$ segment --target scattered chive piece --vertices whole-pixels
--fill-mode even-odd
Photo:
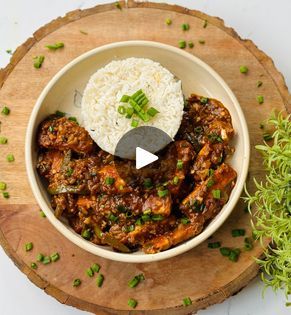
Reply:
[[[244,249],[247,251],[251,251],[249,250],[253,249],[253,247],[252,240],[250,238],[246,237],[244,240]]]
[[[81,236],[85,239],[89,240],[91,237],[91,233],[90,229],[86,229],[82,231]]]
[[[218,188],[217,190],[212,190],[212,194],[215,199],[220,199],[221,197],[221,192]]]
[[[78,124],[77,118],[72,116],[67,119],[74,122],[76,122]]]
[[[8,162],[13,162],[15,159],[13,154],[8,154],[6,158]]]
[[[234,229],[231,231],[232,237],[237,237],[244,236],[245,234],[245,229]]]
[[[136,308],[136,307],[138,303],[135,299],[130,298],[128,301],[128,305],[132,308]]]
[[[164,190],[158,190],[158,196],[160,197],[164,197],[168,195],[168,190],[166,189]]]
[[[74,279],[73,283],[73,287],[77,287],[80,286],[81,282],[81,280],[79,279]]]
[[[95,263],[91,266],[91,268],[92,270],[97,273],[99,272],[101,267],[100,266],[99,264]]]
[[[46,218],[46,217],[45,213],[41,210],[40,211],[40,216],[44,218]]]
[[[51,50],[56,50],[64,47],[64,43],[60,42],[58,43],[53,44],[49,45],[46,45],[45,47]]]
[[[139,274],[141,275],[138,275],[133,278],[128,282],[128,286],[131,288],[132,288],[136,287],[139,283],[140,281],[145,279],[143,274]]]
[[[8,192],[3,192],[2,194],[5,199],[8,199],[10,196]]]
[[[290,307],[291,306],[291,302],[286,302],[285,305],[286,307]]]
[[[203,28],[206,28],[208,25],[208,20],[204,20]]]
[[[214,249],[219,248],[221,247],[221,243],[219,242],[211,242],[213,243],[208,243],[208,248]]]
[[[151,216],[151,219],[154,221],[161,221],[165,218],[161,215],[159,214],[155,214]]]
[[[178,43],[179,48],[182,49],[186,48],[186,41],[184,40],[180,40]]]
[[[41,67],[45,59],[46,58],[42,55],[39,56],[37,56],[33,58],[34,62],[34,64],[33,64],[36,69],[42,68]]]
[[[88,33],[82,30],[80,30],[80,34],[81,33],[85,35],[88,35]]]
[[[190,28],[189,24],[187,23],[183,23],[181,26],[182,30],[185,31],[189,30]]]
[[[61,117],[63,117],[67,114],[61,111],[57,110],[55,113],[56,116]]]
[[[71,168],[68,168],[66,171],[66,176],[70,177],[73,173],[75,171]]]
[[[228,257],[229,259],[230,260],[234,262],[237,262],[241,251],[239,251],[241,250],[237,248],[233,250],[232,249]]]
[[[60,256],[59,253],[55,252],[57,253],[54,253],[50,256],[51,260],[51,261],[56,262],[58,259],[59,261]]]
[[[190,297],[187,297],[183,299],[183,305],[186,306],[192,305],[192,299],[191,301]]]
[[[214,170],[213,169],[209,169],[208,171],[208,175],[211,176],[214,174]]]
[[[7,49],[6,52],[7,53],[11,55],[12,55],[12,50],[11,49]]]
[[[261,104],[265,103],[264,102],[264,96],[260,95],[259,94],[256,98],[258,103]]]
[[[181,223],[185,225],[191,222],[190,221],[188,218],[187,218],[181,218]]]
[[[129,101],[130,97],[131,96],[125,95],[123,95],[120,100],[120,102],[121,102],[125,103]]]
[[[264,124],[262,123],[260,123],[259,127],[261,128],[259,129],[264,129]]]
[[[268,133],[264,133],[263,136],[264,141],[271,141],[273,139],[272,135]]]
[[[261,87],[263,84],[263,82],[261,81],[257,81],[256,85],[257,87]]]
[[[179,177],[177,176],[176,175],[173,179],[173,184],[176,185],[179,183]]]
[[[96,279],[96,283],[98,287],[101,287],[103,283],[104,279],[104,276],[101,274],[99,274]]]
[[[0,144],[7,144],[8,140],[8,138],[4,137],[0,137]]]
[[[134,109],[130,107],[126,109],[126,116],[125,117],[129,119],[133,116],[134,110]]]
[[[245,74],[248,73],[248,67],[246,66],[240,66],[240,68],[239,68],[241,73]]]
[[[158,115],[159,111],[153,107],[150,107],[147,111],[148,114],[152,117],[154,117],[157,113]]]
[[[42,262],[44,259],[44,255],[40,253],[36,256],[38,257],[36,258],[38,262]]]
[[[115,6],[117,9],[122,10],[121,4],[120,4],[118,0],[116,3],[115,1]]]
[[[191,40],[190,42],[189,40],[188,45],[189,48],[193,48],[194,46],[194,44]]]
[[[0,190],[5,190],[7,186],[5,182],[0,182]]]
[[[116,222],[118,219],[118,217],[111,213],[110,213],[108,217],[109,220],[113,222]]]
[[[182,160],[178,160],[176,166],[177,169],[183,169],[183,161]]]
[[[231,251],[231,249],[227,247],[224,247],[220,248],[220,253],[224,256],[229,256]]]
[[[134,119],[133,119],[131,123],[131,127],[135,128],[138,127],[139,121]]]
[[[105,180],[106,185],[110,185],[114,184],[115,180],[114,178],[110,177],[106,177]]]
[[[165,21],[165,22],[167,25],[171,25],[172,24],[172,20],[169,18],[168,17]]]
[[[121,113],[119,114],[124,115],[126,112],[126,110],[124,106],[119,106],[118,109],[118,113]]]
[[[2,114],[7,116],[8,114],[9,116],[10,110],[9,108],[5,106],[5,108],[4,106],[1,112]]]
[[[205,44],[205,40],[203,39],[201,39],[197,41],[201,44]]]
[[[144,214],[146,215],[151,214],[151,210],[152,209],[148,208],[144,210],[143,213]]]
[[[152,180],[149,178],[147,178],[145,179],[143,184],[145,188],[149,188],[148,189],[153,187]]]
[[[49,256],[45,256],[42,261],[43,264],[46,265],[51,263],[51,258]]]
[[[208,102],[208,98],[204,97],[201,97],[200,99],[200,103],[203,104],[207,104]]]
[[[209,188],[213,186],[215,182],[214,181],[211,177],[208,181],[206,186],[208,187],[206,188]]]
[[[27,243],[25,245],[25,250],[27,251],[31,251],[33,248],[33,243],[31,242]]]
[[[94,272],[92,268],[91,267],[86,270],[86,274],[90,277],[93,277],[94,276]]]
[[[37,269],[37,264],[34,262],[31,263],[31,268],[33,269]]]

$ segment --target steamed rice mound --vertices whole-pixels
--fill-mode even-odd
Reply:
[[[124,115],[119,114],[117,109],[121,105],[130,106],[119,101],[124,94],[131,95],[141,88],[149,99],[148,108],[152,106],[160,112],[155,117],[151,118],[149,122],[144,122],[137,117],[132,117],[139,120],[139,126],[153,126],[162,130],[173,139],[179,128],[183,113],[184,101],[181,86],[181,81],[177,80],[173,74],[156,62],[149,59],[139,58],[130,58],[122,60],[116,60],[111,62],[92,75],[85,89],[82,100],[82,113],[83,125],[90,135],[100,148],[114,155],[115,148],[118,142],[124,134],[131,130],[131,119],[127,119]]]

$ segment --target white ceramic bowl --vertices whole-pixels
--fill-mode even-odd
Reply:
[[[102,46],[85,53],[69,63],[54,76],[42,92],[33,108],[27,129],[25,149],[26,165],[29,181],[35,197],[41,208],[55,228],[71,241],[82,248],[92,253],[112,260],[135,263],[151,262],[166,259],[183,253],[193,248],[205,240],[217,230],[231,213],[241,194],[248,170],[250,150],[248,128],[243,113],[236,98],[226,83],[213,69],[196,57],[180,49],[156,42],[142,41],[125,41]],[[142,57],[149,58],[160,63],[181,79],[184,95],[188,98],[190,92],[218,99],[227,107],[231,114],[234,128],[236,132],[233,142],[236,151],[230,160],[230,164],[237,172],[238,176],[236,184],[227,203],[220,212],[199,235],[171,249],[155,254],[145,254],[141,251],[129,254],[115,252],[109,247],[96,245],[84,239],[72,230],[66,222],[56,219],[50,204],[50,198],[36,170],[37,149],[35,139],[39,123],[49,115],[59,110],[69,113],[73,116],[80,116],[80,95],[91,75],[98,69],[114,59],[122,59],[130,57]]]

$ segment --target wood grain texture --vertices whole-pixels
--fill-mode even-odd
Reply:
[[[134,39],[153,40],[176,46],[180,39],[192,40],[196,46],[189,51],[210,65],[224,78],[238,98],[248,122],[252,148],[248,186],[253,190],[251,178],[255,176],[261,178],[263,174],[262,160],[253,145],[262,141],[262,132],[259,128],[259,123],[268,117],[272,109],[291,111],[291,98],[282,75],[276,69],[271,59],[262,52],[250,40],[242,40],[232,29],[225,27],[223,21],[215,17],[211,17],[200,12],[166,4],[140,3],[130,1],[126,4],[121,2],[123,10],[118,10],[114,4],[108,4],[81,11],[77,10],[55,20],[36,31],[33,36],[17,49],[8,66],[0,71],[0,103],[11,108],[11,115],[1,118],[1,135],[9,137],[9,144],[1,146],[1,156],[0,163],[1,175],[0,180],[6,182],[11,196],[8,200],[0,199],[0,241],[1,245],[17,266],[31,281],[61,302],[98,314],[129,314],[127,301],[131,296],[140,302],[136,310],[129,313],[146,314],[184,314],[204,308],[212,304],[219,303],[245,286],[257,273],[258,269],[252,257],[259,257],[262,253],[257,243],[252,251],[242,253],[239,263],[233,263],[221,256],[217,250],[209,250],[206,242],[185,254],[169,260],[148,264],[125,264],[102,259],[86,252],[72,244],[53,228],[47,220],[40,217],[38,208],[27,181],[24,162],[24,143],[26,127],[31,111],[38,96],[48,82],[65,64],[86,51],[111,42]],[[233,239],[229,233],[232,228],[246,228],[248,236],[251,232],[248,215],[243,212],[244,204],[240,201],[228,220],[213,236],[213,241],[222,240],[223,246],[242,246],[243,239]],[[38,253],[50,254],[56,251],[60,252],[61,258],[58,262],[32,270],[30,264]],[[101,265],[105,280],[102,289],[96,287],[95,280],[87,277],[83,271],[96,261]],[[135,289],[127,288],[127,281],[138,273],[144,273],[146,280]],[[44,54],[46,58],[42,68],[37,70],[32,67],[32,56]],[[43,46],[60,41],[65,41],[65,49],[54,52],[48,51]],[[191,297],[193,305],[186,308],[182,307],[182,299],[187,296]],[[245,64],[251,69],[247,75],[239,74],[239,66]],[[26,253],[23,246],[28,241],[33,241],[34,247],[33,251]],[[15,163],[6,163],[5,157],[10,151],[15,154]],[[72,280],[78,277],[84,281],[79,288],[72,288]],[[189,22],[191,28],[189,32],[182,32],[180,24]],[[262,105],[257,105],[256,95],[264,95],[266,102]],[[170,26],[165,25],[165,18],[171,18],[174,23]],[[258,89],[255,84],[259,80],[264,81],[263,86]],[[208,20],[208,28],[203,28],[204,19]],[[198,39],[205,39],[205,45],[198,44]],[[80,30],[86,31],[88,35],[81,34]]]

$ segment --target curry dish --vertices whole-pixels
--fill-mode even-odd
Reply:
[[[155,162],[139,170],[135,169],[135,161],[119,159],[99,148],[93,141],[85,129],[76,122],[54,114],[41,123],[37,136],[39,151],[37,170],[47,183],[47,189],[51,197],[51,203],[57,217],[66,218],[74,231],[89,241],[99,245],[108,245],[121,252],[131,252],[141,249],[146,253],[156,253],[170,248],[199,234],[208,222],[215,217],[227,202],[236,180],[236,172],[225,161],[234,150],[229,143],[234,134],[229,112],[219,101],[191,94],[186,103],[182,123],[174,141],[157,154],[160,158]]]

